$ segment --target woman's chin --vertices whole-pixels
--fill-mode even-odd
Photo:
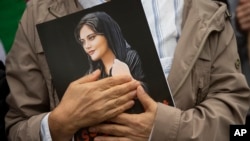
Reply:
[[[99,59],[100,58],[92,57],[91,56],[91,60],[94,61],[98,61]]]

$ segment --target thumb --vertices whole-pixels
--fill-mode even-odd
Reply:
[[[90,74],[87,75],[82,77],[75,81],[75,83],[81,84],[82,83],[90,82],[98,80],[98,79],[100,76],[101,71],[98,69],[96,70]]]
[[[137,96],[139,100],[143,106],[145,111],[149,111],[153,110],[157,108],[157,104],[156,103],[144,90],[142,86],[139,86],[137,89]]]

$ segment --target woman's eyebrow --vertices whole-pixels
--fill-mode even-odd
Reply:
[[[92,33],[88,35],[87,34],[87,38],[94,35],[99,35],[96,33]]]
[[[96,33],[92,33],[90,34],[89,34],[86,36],[87,38],[93,35],[94,34]],[[79,39],[80,41],[84,41],[86,39],[81,38],[80,36]]]
[[[103,33],[95,32],[93,33],[92,33],[86,36],[88,37],[94,35],[105,35]]]

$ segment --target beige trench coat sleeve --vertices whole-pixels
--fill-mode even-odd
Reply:
[[[7,98],[7,102],[10,107],[5,119],[6,123],[6,130],[10,141],[15,141],[19,140],[26,141],[40,141],[40,124],[42,119],[50,110],[50,102],[49,97],[48,88],[46,84],[46,79],[41,70],[41,67],[45,67],[40,63],[39,56],[43,54],[35,48],[38,39],[35,27],[34,19],[26,19],[32,17],[35,12],[30,10],[31,9],[27,9],[24,13],[21,21],[18,28],[13,46],[7,57],[6,64],[7,80],[9,84],[11,92]]]
[[[49,69],[41,43],[36,29],[36,25],[72,13],[76,12],[82,9],[77,0],[31,0],[27,5],[26,9],[20,22],[12,48],[7,57],[6,62],[6,66],[7,80],[9,84],[11,92],[7,99],[8,104],[10,105],[10,109],[7,114],[5,119],[6,125],[6,130],[10,141],[37,141],[41,140],[40,136],[40,127],[41,121],[46,114],[54,109],[59,104],[59,100],[54,87]]]
[[[250,101],[250,93],[245,79],[240,70],[239,58],[236,45],[236,40],[233,31],[228,21],[225,21],[225,27],[219,32],[214,32],[210,34],[204,46],[209,52],[211,60],[211,68],[210,81],[206,98],[200,104],[193,103],[194,106],[183,110],[158,103],[158,107],[152,135],[151,141],[184,141],[188,140],[197,141],[229,141],[229,126],[232,124],[244,124]],[[179,93],[184,97],[195,95],[197,93],[186,93],[185,89],[191,89],[186,87],[186,83],[184,83],[180,89]],[[187,80],[188,83],[193,82],[193,80]],[[177,107],[181,103],[176,103]],[[192,75],[192,71],[191,73],[188,75]]]

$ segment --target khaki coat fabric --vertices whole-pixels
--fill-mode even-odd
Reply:
[[[229,124],[243,124],[250,104],[250,92],[245,79],[241,72],[235,37],[233,30],[230,24],[227,12],[226,5],[210,0],[185,0],[183,15],[182,34],[179,40],[174,56],[173,64],[168,78],[168,82],[175,100],[176,108],[164,105],[159,102],[151,140],[154,141],[184,141],[188,140],[211,141],[229,141]],[[7,99],[10,109],[6,117],[6,128],[9,135],[9,140],[18,141],[40,141],[40,125],[43,117],[57,106],[59,102],[52,80],[51,76],[35,25],[47,21],[81,10],[83,9],[76,1],[70,0],[31,0],[28,5],[20,22],[13,46],[7,57],[6,65],[7,73],[7,79],[10,86],[11,92]]]

